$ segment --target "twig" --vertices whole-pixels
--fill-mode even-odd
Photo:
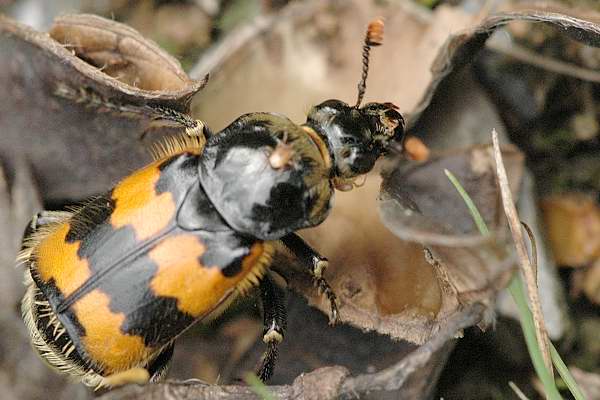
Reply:
[[[504,45],[492,40],[487,43],[487,47],[492,50],[516,59],[524,63],[532,65],[548,71],[582,80],[596,83],[600,83],[600,72],[589,69],[573,64],[538,54],[520,45],[513,43],[509,46]]]
[[[426,365],[432,355],[460,330],[474,325],[481,320],[485,307],[477,302],[452,315],[443,323],[435,336],[430,340],[393,366],[376,373],[350,377],[346,369],[339,366],[321,368],[310,373],[299,376],[292,385],[272,386],[265,387],[276,399],[292,399],[305,398],[327,400],[342,398],[356,398],[365,393],[378,390],[392,391],[400,389],[411,375]],[[194,381],[187,382],[170,382],[140,386],[131,385],[108,393],[98,400],[152,400],[156,399],[187,400],[195,399],[212,400],[226,400],[231,399],[252,400],[260,398],[250,386],[223,386],[211,385]]]
[[[432,339],[415,350],[413,354],[393,366],[373,374],[366,374],[346,379],[341,388],[340,394],[349,395],[370,391],[381,390],[389,391],[399,389],[413,371],[417,370],[424,366],[429,359],[428,356],[443,346],[451,336],[460,330],[474,325],[481,320],[484,309],[484,305],[476,303],[466,309],[462,312],[452,315]]]
[[[528,294],[531,305],[537,340],[541,347],[545,366],[552,375],[552,365],[548,342],[547,333],[542,315],[535,273],[531,264],[524,241],[520,222],[516,208],[513,201],[508,182],[506,171],[503,163],[499,145],[497,132],[494,129],[492,136],[494,155],[496,161],[498,181],[501,193],[504,208],[520,262],[521,270],[525,279]]]

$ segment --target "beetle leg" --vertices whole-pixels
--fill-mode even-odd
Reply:
[[[159,382],[164,378],[168,371],[173,354],[174,350],[174,345],[175,344],[171,343],[164,348],[150,363],[147,367],[150,376],[149,381],[152,382]]]
[[[312,277],[315,285],[320,293],[326,296],[330,303],[331,312],[329,321],[330,325],[334,325],[339,319],[339,314],[336,295],[326,280],[323,275],[325,270],[328,266],[328,260],[320,254],[303,240],[301,237],[294,233],[290,233],[282,238],[281,241],[290,252],[307,268],[309,273]]]
[[[262,359],[261,365],[257,371],[257,375],[261,381],[266,382],[271,378],[278,355],[278,345],[282,342],[287,324],[287,317],[285,305],[285,293],[281,288],[274,284],[269,275],[265,275],[260,284],[260,295],[263,306],[264,322],[263,340],[267,346]]]
[[[189,136],[203,136],[208,137],[212,135],[211,131],[208,128],[203,121],[194,119],[190,116],[188,114],[182,113],[173,109],[159,106],[147,106],[154,120],[161,120],[170,121],[180,125],[185,129],[185,133]]]

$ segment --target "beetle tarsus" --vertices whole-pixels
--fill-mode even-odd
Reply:
[[[264,325],[263,340],[267,346],[261,362],[261,366],[258,368],[257,375],[261,381],[266,382],[272,376],[278,355],[278,350],[277,346],[282,342],[287,325],[287,315],[285,305],[285,293],[281,288],[274,284],[268,274],[262,280],[260,286],[260,291],[261,301],[263,305],[263,319]]]
[[[335,325],[339,320],[339,312],[337,302],[337,298],[333,290],[324,277],[324,273],[329,264],[327,259],[321,255],[309,245],[299,236],[295,232],[285,236],[281,241],[286,247],[307,269],[313,280],[313,284],[317,289],[320,295],[325,295],[328,299],[330,303],[331,312],[329,325]]]
[[[267,350],[266,350],[260,367],[257,372],[257,377],[264,383],[268,382],[273,374],[276,361],[278,357],[278,350],[277,346],[278,344],[274,342],[267,343]]]
[[[320,277],[321,278],[315,278],[315,284],[319,292],[319,294],[324,295],[327,297],[330,303],[330,309],[331,313],[329,317],[329,325],[334,326],[339,320],[339,314],[337,302],[337,298],[333,290],[328,283],[324,278]]]

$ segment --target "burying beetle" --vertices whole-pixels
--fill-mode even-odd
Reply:
[[[168,139],[158,148],[156,161],[125,178],[105,195],[94,198],[73,212],[42,212],[35,216],[26,230],[20,260],[26,265],[26,290],[21,309],[35,349],[54,369],[74,377],[91,387],[111,387],[126,383],[156,381],[163,377],[173,353],[174,339],[194,323],[220,313],[236,296],[259,284],[264,311],[264,341],[267,347],[257,374],[263,382],[271,377],[277,356],[277,346],[283,339],[286,323],[282,289],[275,285],[270,270],[274,253],[281,250],[294,255],[331,303],[331,323],[338,319],[336,298],[323,275],[328,261],[296,235],[297,230],[321,224],[330,212],[334,189],[351,190],[357,177],[371,171],[377,159],[403,138],[405,121],[392,103],[371,103],[361,106],[367,76],[370,48],[382,43],[383,21],[370,23],[363,48],[363,71],[354,107],[339,100],[328,100],[312,108],[304,125],[296,125],[284,116],[271,113],[251,113],[240,117],[220,132],[212,134],[202,123],[178,137]]]

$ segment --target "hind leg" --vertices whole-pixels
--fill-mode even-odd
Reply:
[[[267,273],[260,283],[260,295],[263,306],[263,316],[264,322],[263,341],[267,347],[263,355],[261,365],[257,371],[257,375],[261,381],[266,382],[271,378],[278,355],[278,346],[283,340],[287,323],[287,316],[285,304],[285,294],[283,290],[275,284]]]

